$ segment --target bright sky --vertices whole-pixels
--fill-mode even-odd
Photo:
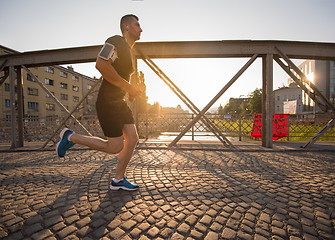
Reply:
[[[119,20],[124,14],[132,13],[138,16],[143,30],[141,41],[147,42],[154,41],[184,41],[207,40],[283,40],[329,42],[335,42],[335,33],[334,29],[335,17],[335,0],[329,0],[218,0],[59,0],[0,0],[0,44],[22,52],[28,51],[63,48],[103,44],[108,37],[120,33],[119,26]],[[229,81],[248,59],[156,59],[156,63],[185,93],[198,107],[203,108],[225,84]],[[176,107],[179,103],[186,109],[182,103],[143,62],[139,61],[139,70],[144,71],[147,88],[147,93],[150,103],[157,101],[163,106],[169,106]],[[238,97],[252,92],[256,87],[261,88],[262,82],[261,71],[261,61],[257,60],[218,101],[215,105],[224,104],[232,97]],[[274,89],[287,84],[288,76],[274,62]],[[95,70],[94,64],[75,64],[75,70],[92,77],[101,75]]]

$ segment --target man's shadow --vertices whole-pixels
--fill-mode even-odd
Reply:
[[[68,176],[54,174],[53,178],[62,180],[54,182],[60,184],[59,189],[63,188],[62,183],[72,183],[70,188],[57,197],[53,202],[43,206],[36,211],[32,211],[21,224],[11,229],[7,229],[9,239],[19,237],[31,237],[38,238],[46,234],[50,236],[54,235],[57,239],[62,239],[69,236],[75,235],[80,238],[89,237],[93,239],[97,239],[103,236],[114,227],[110,224],[118,215],[124,211],[127,203],[136,199],[139,191],[123,191],[125,190],[111,191],[109,188],[111,178],[117,164],[117,157],[107,154],[99,155],[101,161],[94,160],[94,165],[85,176],[80,178]],[[73,164],[78,164],[78,159],[85,158],[86,160],[81,164],[89,164],[91,158],[96,158],[99,153],[94,151],[86,152],[87,156],[81,156],[82,151],[70,152],[68,156],[58,161],[60,165],[64,165],[69,166]],[[34,182],[36,178],[30,180],[31,176],[27,176],[27,179],[20,179],[19,182]],[[41,188],[37,183],[34,187]],[[44,197],[47,198],[48,192],[46,192]],[[57,158],[54,163],[57,164]],[[18,216],[24,218],[23,216]]]

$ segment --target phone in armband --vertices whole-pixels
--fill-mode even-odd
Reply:
[[[112,60],[114,61],[117,57],[115,46],[111,44],[106,42],[99,53],[98,56],[99,57],[105,60],[113,59]]]

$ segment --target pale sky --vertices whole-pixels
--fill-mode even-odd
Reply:
[[[119,21],[122,16],[129,13],[133,13],[139,17],[143,32],[140,41],[146,42],[155,41],[185,41],[208,40],[281,40],[298,41],[335,42],[335,33],[334,29],[335,17],[335,0],[193,0],[72,0],[0,0],[0,44],[21,52],[39,50],[87,46],[102,44],[109,36],[120,34]],[[204,107],[225,84],[229,81],[248,59],[232,59],[153,59],[157,64],[185,93],[199,108]],[[157,101],[163,106],[170,106],[174,107],[180,104],[186,109],[182,103],[143,62],[139,61],[139,70],[144,72],[147,86],[147,93],[150,103]],[[215,105],[224,104],[232,97],[246,95],[262,85],[261,68],[261,61],[257,60],[223,96]],[[75,70],[92,77],[100,77],[93,64],[73,64]],[[288,77],[274,62],[274,90],[287,82]]]

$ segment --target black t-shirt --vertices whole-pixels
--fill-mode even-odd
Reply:
[[[121,77],[129,82],[130,76],[134,70],[132,62],[132,58],[131,49],[127,42],[126,42],[125,38],[118,35],[109,38],[105,41],[111,44],[115,47],[117,53],[117,57],[112,65]],[[118,87],[112,84],[104,79],[99,90],[99,93],[97,101],[100,102],[106,102],[122,100],[125,96],[125,92]]]

